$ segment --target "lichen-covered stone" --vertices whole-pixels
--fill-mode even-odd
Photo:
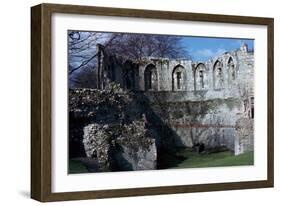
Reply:
[[[235,141],[235,155],[238,155],[243,153],[247,151],[253,151],[254,147],[254,120],[252,119],[241,117],[243,118],[239,118],[236,123],[236,127],[235,132],[236,130]]]
[[[151,139],[146,133],[145,125],[143,121],[139,120],[128,124],[120,125],[97,124],[97,123],[87,125],[84,129],[83,141],[86,153],[88,158],[97,158],[101,171],[116,170],[120,171],[133,170],[141,170],[156,169],[157,161],[157,154],[155,140]]]
[[[83,128],[85,129],[84,130],[83,141],[86,154],[88,158],[97,158],[99,165],[101,168],[101,170],[109,170],[110,168],[110,143],[111,137],[109,131],[108,133],[109,128],[108,125],[92,124],[90,124]]]
[[[78,119],[88,119],[93,120],[97,119],[100,121],[113,121],[121,116],[122,112],[125,108],[131,101],[131,98],[129,93],[122,90],[118,84],[111,83],[106,90],[90,89],[80,88],[82,89],[69,89],[69,113],[71,118]]]
[[[147,136],[147,131],[146,133],[145,125],[143,121],[133,121],[132,124],[124,125],[122,130],[121,137],[116,139],[116,144],[120,145],[118,152],[115,157],[120,166],[126,165],[127,168],[131,168],[133,170],[141,170],[156,169],[157,163],[157,151],[156,147],[155,140]]]

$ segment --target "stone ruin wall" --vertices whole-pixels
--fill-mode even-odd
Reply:
[[[236,147],[240,144],[240,148],[250,148],[250,146],[243,147],[244,142],[249,145],[254,143],[247,141],[241,141],[246,138],[244,134],[237,132],[236,125],[238,119],[243,118],[250,119],[253,115],[254,92],[253,91],[254,86],[252,80],[254,76],[254,56],[253,52],[248,50],[246,45],[242,45],[239,49],[231,52],[227,52],[206,62],[195,62],[183,59],[177,60],[172,60],[161,58],[155,58],[151,57],[144,59],[140,62],[135,62],[113,55],[108,55],[105,50],[99,48],[100,53],[97,74],[99,78],[97,87],[104,90],[110,82],[117,82],[123,89],[134,91],[136,97],[140,99],[145,98],[150,107],[148,113],[145,108],[139,109],[139,113],[147,114],[149,123],[156,129],[152,129],[155,139],[163,145],[174,145],[178,147],[191,147],[198,143],[204,143],[206,147],[212,148],[224,146],[233,151],[237,151]],[[162,127],[172,129],[169,132]],[[249,127],[249,131],[252,135],[253,130]]]
[[[110,54],[100,45],[98,48],[97,74],[98,78],[97,84],[97,88],[105,88],[108,83],[113,81],[119,84],[122,88],[137,91],[143,91],[147,92],[158,91],[174,91],[172,92],[184,91],[188,92],[184,95],[188,98],[192,97],[192,92],[203,91],[210,92],[206,97],[217,96],[220,92],[226,96],[235,97],[240,97],[246,87],[253,95],[252,89],[254,88],[253,81],[248,81],[253,79],[254,75],[254,53],[248,50],[247,45],[242,45],[240,49],[225,53],[210,60],[205,62],[196,62],[184,59],[173,59],[148,57],[138,61],[132,61],[119,56]],[[215,91],[221,91],[215,93]]]
[[[214,149],[223,146],[233,151],[234,151],[235,128],[235,123],[237,119],[237,114],[242,113],[244,107],[240,99],[235,98],[221,99],[215,99],[203,101],[177,101],[176,97],[173,101],[167,101],[166,97],[158,93],[149,94],[149,106],[152,110],[159,118],[156,123],[154,121],[155,126],[161,127],[162,124],[167,124],[173,131],[172,135],[167,136],[163,143],[167,142],[168,145],[173,145],[177,147],[192,147],[198,143],[203,143],[207,149]],[[165,134],[160,136],[162,137],[166,135]]]

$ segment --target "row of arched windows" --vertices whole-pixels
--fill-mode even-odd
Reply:
[[[144,81],[145,85],[144,86],[146,91],[151,90],[157,90],[158,86],[158,80],[157,71],[155,65],[149,64],[146,68],[144,72]],[[199,63],[196,67],[194,71],[194,90],[202,90],[206,89],[207,85],[207,75],[206,67],[203,63]],[[184,67],[179,65],[173,69],[172,74],[172,91],[179,91],[184,90],[185,83],[184,81],[186,78],[186,73]],[[224,83],[223,66],[221,61],[217,60],[213,67],[213,88],[216,90],[223,88]],[[237,75],[234,62],[231,56],[227,63],[227,68],[229,79],[228,77],[229,84],[234,83]]]

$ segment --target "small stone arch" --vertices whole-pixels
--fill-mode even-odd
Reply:
[[[186,80],[185,70],[183,66],[182,65],[178,65],[176,66],[175,66],[172,72],[172,91],[183,91],[185,88],[185,78]]]
[[[145,91],[157,91],[158,89],[158,78],[156,66],[153,64],[149,64],[145,67],[144,74],[144,85]]]
[[[207,88],[207,75],[206,68],[205,64],[201,63],[200,63],[195,67],[194,74],[194,90],[203,90]]]
[[[229,84],[233,84],[237,78],[237,73],[235,64],[233,58],[230,56],[228,59],[227,64],[228,72],[228,76]]]
[[[223,65],[221,61],[220,60],[216,60],[215,64],[214,62],[213,71],[213,87],[215,90],[222,89],[223,87],[223,81],[224,83],[223,74]]]

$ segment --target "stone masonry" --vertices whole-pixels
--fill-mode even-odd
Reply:
[[[129,91],[124,91],[117,85],[112,82],[106,90],[88,89],[70,89],[69,94],[69,150],[71,158],[78,157],[87,157],[90,162],[95,163],[95,165],[91,165],[91,169],[95,171],[122,171],[156,169],[157,163],[157,152],[155,140],[147,130],[146,122],[144,118],[141,114],[141,110],[134,112],[134,106],[133,95]]]
[[[140,108],[138,112],[146,115],[151,134],[155,139],[157,144],[163,146],[188,147],[192,147],[198,143],[204,144],[207,149],[212,149],[221,147],[225,147],[233,151],[237,150],[237,139],[241,138],[245,140],[245,134],[253,137],[253,127],[247,127],[247,132],[238,132],[236,126],[238,120],[244,118],[253,120],[254,116],[254,51],[249,51],[246,44],[242,44],[240,48],[234,51],[227,52],[206,62],[196,62],[184,59],[168,59],[164,58],[148,57],[136,62],[124,58],[106,51],[102,45],[98,45],[97,78],[97,88],[102,90],[107,88],[111,81],[119,85],[125,90],[134,92],[136,101],[145,103],[146,107],[138,106],[134,106]],[[252,146],[241,146],[246,141],[240,141],[240,148],[245,148],[242,153]],[[247,141],[247,144],[253,145],[253,141]]]

